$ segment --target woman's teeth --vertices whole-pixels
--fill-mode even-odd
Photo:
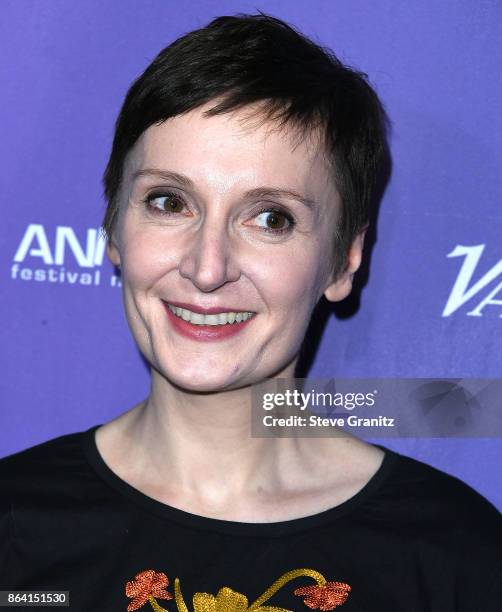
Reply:
[[[173,306],[168,304],[169,309],[176,315],[189,322],[196,325],[222,325],[242,322],[252,317],[256,313],[248,312],[230,312],[211,314],[202,314],[193,312],[183,308]]]

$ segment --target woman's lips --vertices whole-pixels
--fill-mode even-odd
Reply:
[[[242,322],[237,322],[220,325],[197,325],[183,319],[172,312],[166,302],[163,301],[164,308],[167,314],[168,319],[177,332],[186,337],[200,341],[209,341],[225,339],[235,335],[242,331],[256,315],[253,316]]]

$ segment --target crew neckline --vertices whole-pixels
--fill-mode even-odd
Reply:
[[[327,524],[345,516],[359,506],[380,488],[388,478],[401,457],[399,453],[379,444],[373,444],[385,452],[383,460],[379,468],[366,484],[352,497],[338,505],[313,514],[288,520],[269,522],[244,522],[213,518],[195,514],[161,502],[143,493],[119,477],[106,463],[98,450],[95,438],[95,432],[103,424],[97,424],[82,433],[81,441],[86,458],[97,473],[105,482],[123,497],[162,519],[199,530],[216,532],[238,536],[265,537],[277,537],[305,531]]]

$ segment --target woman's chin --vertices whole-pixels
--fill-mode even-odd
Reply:
[[[194,392],[207,393],[214,393],[248,385],[244,379],[236,374],[235,367],[230,367],[225,371],[221,368],[211,371],[204,372],[202,368],[196,371],[191,370],[182,374],[178,372],[160,371],[160,374],[171,384],[183,390]]]

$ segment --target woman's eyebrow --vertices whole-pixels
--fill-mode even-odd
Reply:
[[[244,197],[250,198],[285,197],[296,201],[312,210],[317,209],[317,204],[314,200],[307,198],[293,190],[270,187],[257,187],[245,192]],[[172,171],[150,168],[136,170],[132,176],[133,183],[138,178],[144,176],[152,176],[163,180],[175,182],[187,188],[194,188],[194,182],[186,176]]]
[[[293,190],[269,187],[260,187],[249,190],[245,194],[245,196],[251,198],[266,198],[273,197],[271,198],[284,197],[297,201],[311,210],[315,210],[317,206],[316,202],[299,194]]]
[[[146,168],[135,171],[132,176],[133,183],[138,178],[144,176],[151,176],[163,179],[163,180],[177,182],[184,186],[188,188],[193,188],[194,186],[193,182],[189,178],[182,174],[167,170],[153,169]]]

